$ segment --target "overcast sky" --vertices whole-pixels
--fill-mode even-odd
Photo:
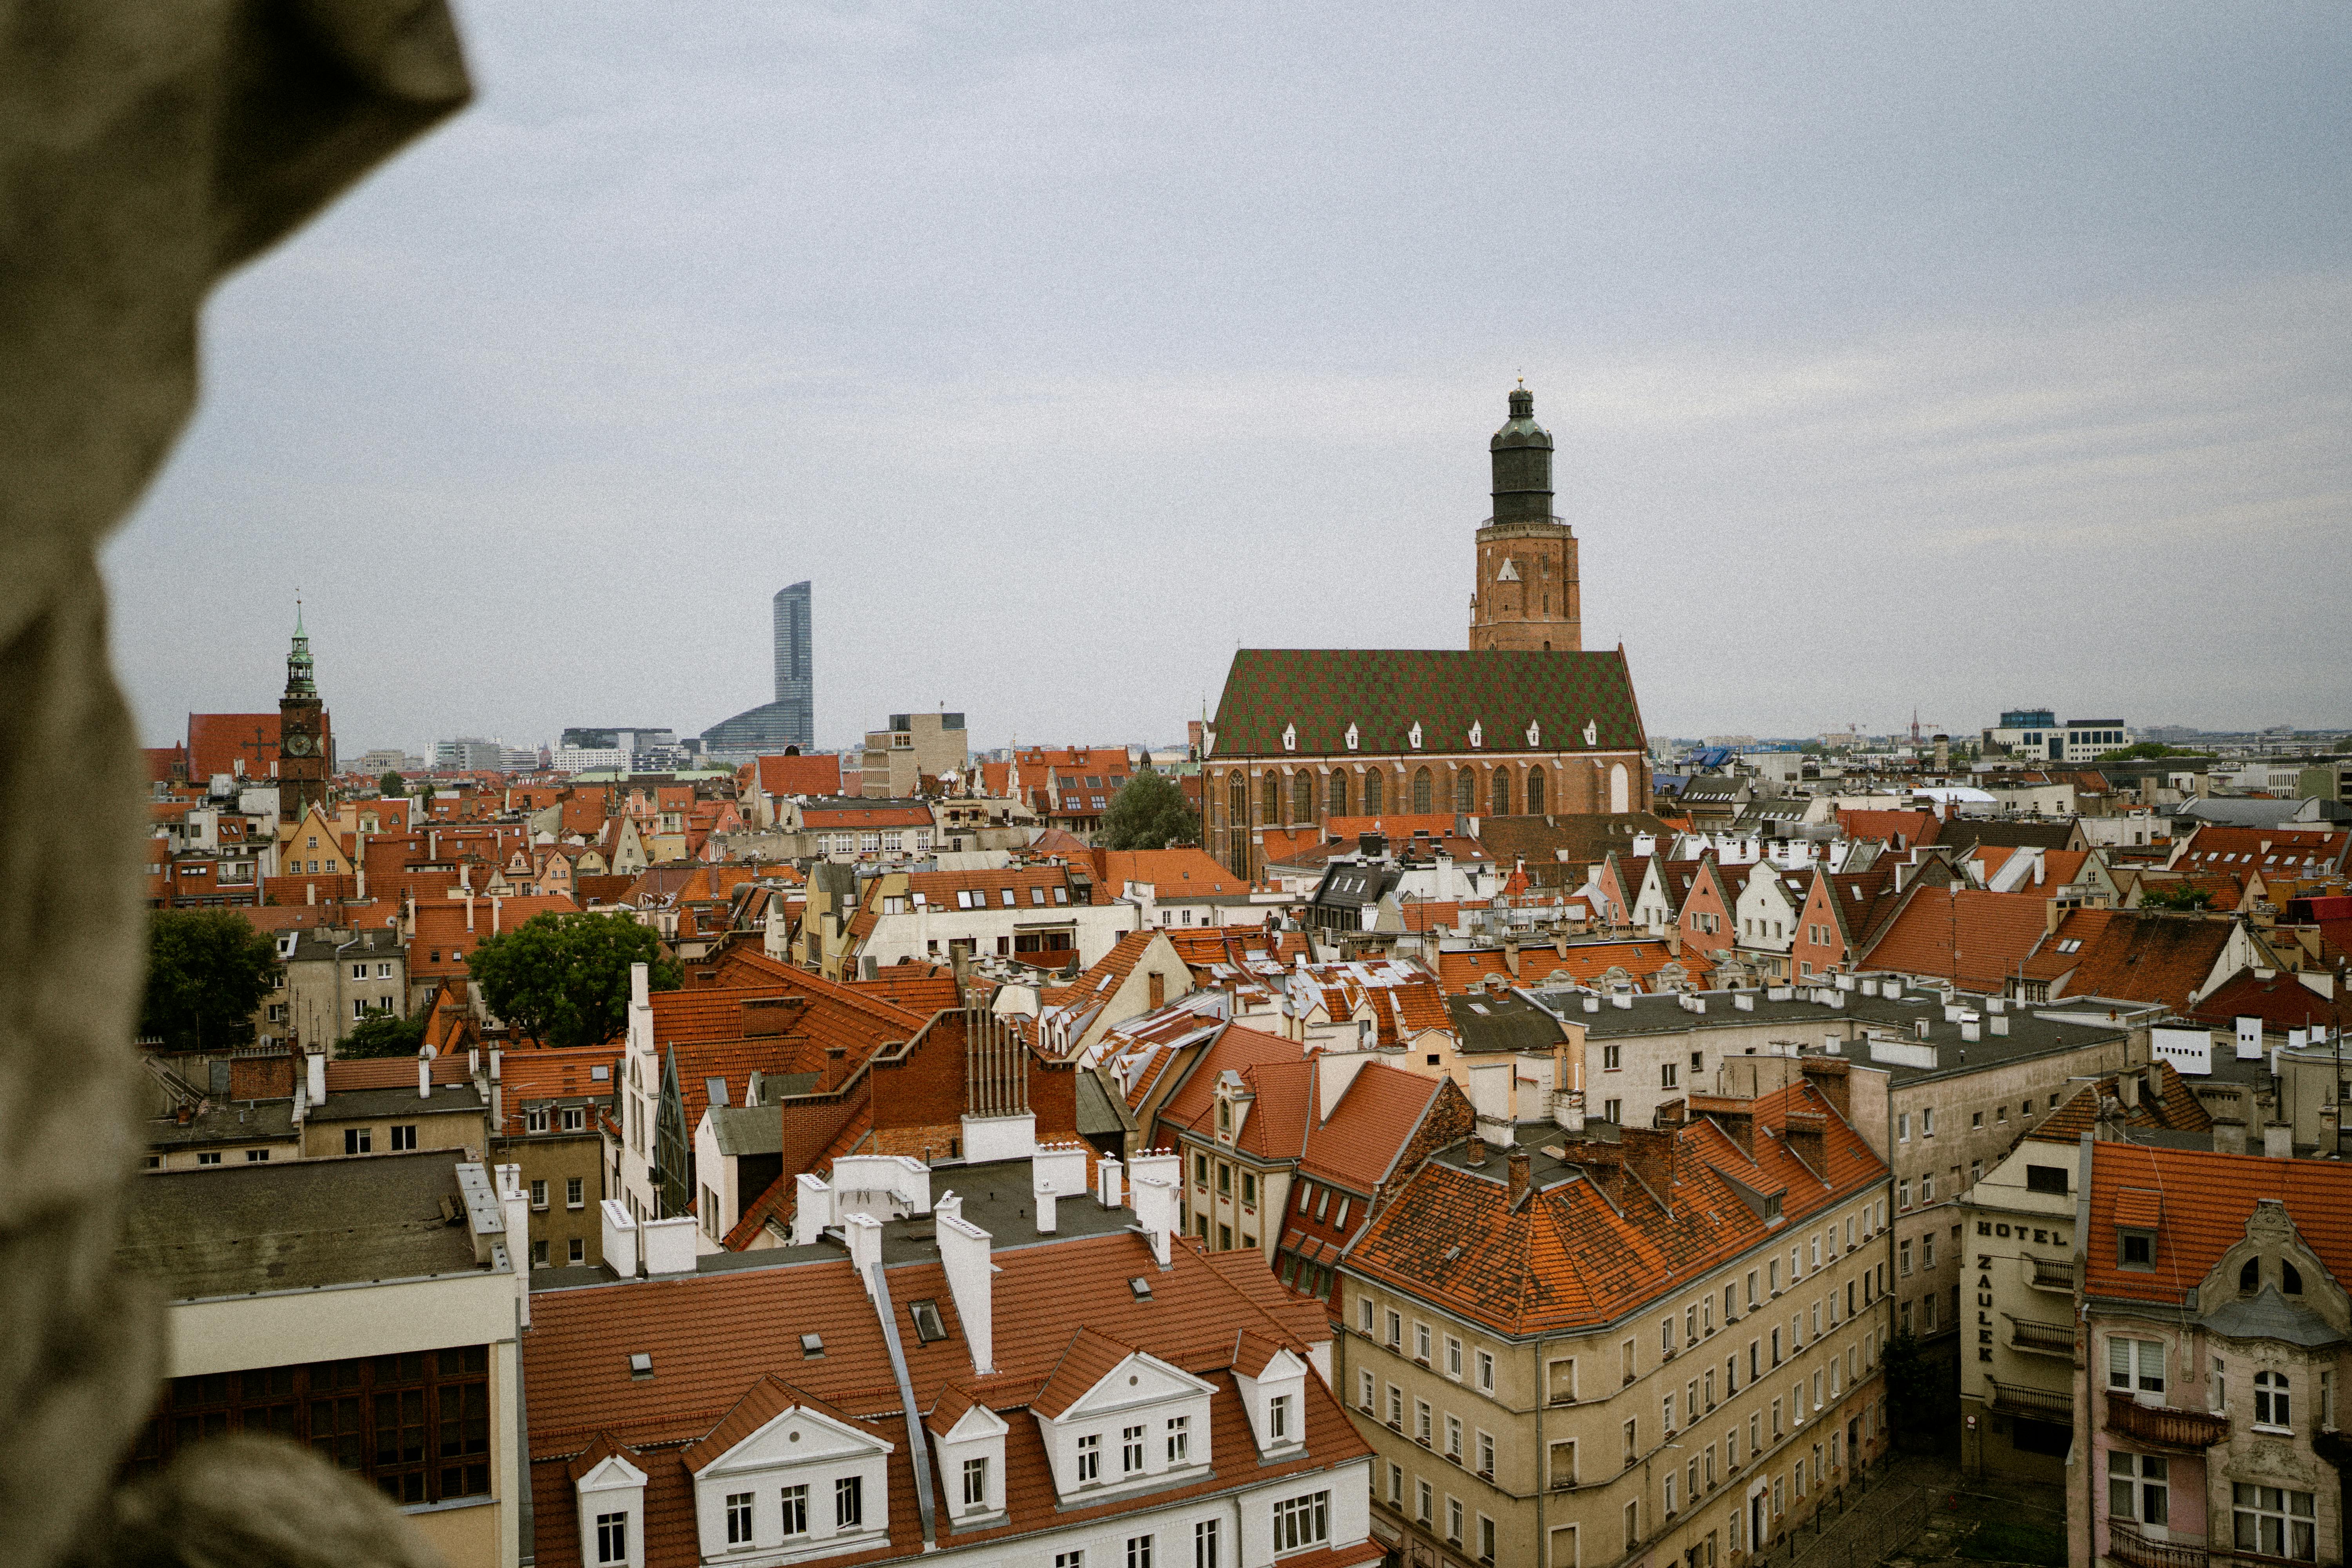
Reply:
[[[1558,444],[1558,509],[1581,540],[1586,647],[1625,646],[1652,732],[1791,734],[1922,721],[1961,733],[2021,703],[2146,723],[2352,725],[2352,10],[2342,5],[1804,6],[539,5],[500,0],[459,7],[479,100],[221,291],[206,315],[204,406],[163,478],[110,552],[119,661],[152,743],[180,738],[186,712],[271,707],[299,586],[342,753],[471,733],[536,744],[570,724],[707,725],[770,697],[769,596],[812,579],[819,742],[845,745],[895,710],[963,709],[977,743],[1168,740],[1215,696],[1236,646],[1462,647],[1489,437],[1521,373]]]

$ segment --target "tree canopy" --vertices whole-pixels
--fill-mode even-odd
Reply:
[[[1112,798],[1104,818],[1104,845],[1113,850],[1154,850],[1198,840],[1199,822],[1177,785],[1166,776],[1147,768],[1136,772]]]
[[[2210,906],[2214,895],[2210,890],[2178,881],[2158,883],[2143,883],[2141,900],[2142,907],[2163,910],[2202,910]]]
[[[141,1017],[141,1035],[162,1040],[167,1049],[184,1051],[226,1048],[252,1043],[255,1034],[253,1015],[272,988],[278,966],[275,942],[242,916],[226,910],[169,910],[153,912],[150,923],[147,979]]]
[[[2144,742],[2105,753],[2102,761],[2145,760],[2181,757],[2210,757],[2212,753],[2172,747],[2159,742]]]
[[[339,1058],[385,1058],[415,1055],[423,1044],[425,1020],[423,1015],[403,1019],[383,1009],[372,1009],[334,1047],[333,1055]]]
[[[521,1034],[558,1048],[602,1044],[621,1031],[625,1022],[632,964],[647,963],[652,990],[675,989],[682,983],[682,969],[675,960],[663,956],[657,933],[625,914],[541,914],[518,928],[481,941],[467,958],[468,969],[490,1013]]]
[[[379,794],[383,798],[391,799],[403,798],[405,794],[405,784],[402,775],[397,771],[388,770],[381,775],[379,782]]]

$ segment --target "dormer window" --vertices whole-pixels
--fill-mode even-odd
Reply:
[[[1268,1434],[1270,1444],[1278,1445],[1288,1441],[1291,1431],[1291,1395],[1280,1394],[1268,1399]]]
[[[1230,1132],[1232,1129],[1232,1108],[1229,1100],[1220,1100],[1217,1110],[1217,1122],[1220,1132]]]
[[[2153,1270],[2157,1234],[2152,1229],[2118,1228],[2117,1264],[2120,1268],[2137,1270]]]

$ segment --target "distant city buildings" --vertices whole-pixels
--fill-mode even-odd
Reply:
[[[721,721],[702,732],[703,751],[715,761],[735,764],[763,753],[784,752],[789,747],[804,753],[814,748],[811,617],[811,584],[804,580],[779,591],[772,599],[773,700]]]
[[[2002,711],[2000,723],[1982,731],[1986,751],[2057,763],[2088,762],[2136,743],[2138,737],[2119,719],[2084,719],[2058,722],[2052,709],[2021,709]]]

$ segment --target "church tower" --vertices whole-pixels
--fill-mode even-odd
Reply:
[[[288,681],[280,701],[279,753],[278,766],[280,821],[295,822],[311,806],[327,805],[327,781],[331,766],[331,743],[323,707],[316,688],[307,637],[298,607],[298,621],[288,660]]]
[[[1533,420],[1533,396],[1522,384],[1508,395],[1509,417],[1490,441],[1493,514],[1476,531],[1476,584],[1472,599],[1469,647],[1473,651],[1580,651],[1580,607],[1576,541],[1570,527],[1552,513],[1552,437]]]

